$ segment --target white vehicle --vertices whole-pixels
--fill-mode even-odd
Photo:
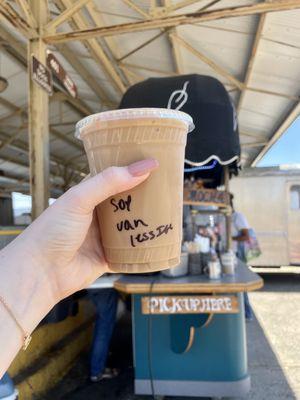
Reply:
[[[293,265],[300,265],[300,168],[291,170],[280,168],[250,168],[243,171],[238,178],[236,177],[231,180],[230,190],[234,195],[234,203],[236,211],[242,212],[246,217],[250,225],[254,230],[256,234],[261,248],[262,254],[258,258],[254,259],[249,263],[253,266],[258,266],[271,267]]]

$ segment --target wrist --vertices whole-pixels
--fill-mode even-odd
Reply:
[[[7,303],[25,332],[29,334],[32,332],[44,316],[48,313],[55,303],[45,271],[41,265],[38,265],[34,257],[15,243],[13,243],[0,252],[0,295],[4,298]]]

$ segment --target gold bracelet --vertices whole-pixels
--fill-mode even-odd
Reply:
[[[25,351],[29,345],[31,341],[32,338],[30,334],[26,333],[21,325],[8,305],[4,299],[0,296],[0,301],[3,305],[7,311],[18,327],[22,334],[23,340],[23,344],[22,349]]]

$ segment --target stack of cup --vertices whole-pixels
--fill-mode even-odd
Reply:
[[[223,272],[226,274],[230,275],[234,275],[235,271],[236,258],[233,252],[232,251],[228,251],[228,252],[222,254],[221,256],[221,260],[223,268]]]
[[[114,196],[97,206],[97,215],[99,222],[103,250],[110,269],[116,272],[139,273],[161,270],[176,266],[180,263],[182,232],[183,184],[184,157],[187,133],[194,128],[192,119],[188,114],[174,110],[150,108],[135,108],[110,111],[92,115],[80,121],[76,127],[76,136],[82,140],[85,148],[92,176],[111,166],[125,166],[146,158],[155,158],[159,163],[159,168],[153,172],[147,180],[133,189]]]
[[[209,278],[213,280],[222,278],[221,277],[221,266],[219,260],[215,259],[217,260],[211,260],[208,264]]]

